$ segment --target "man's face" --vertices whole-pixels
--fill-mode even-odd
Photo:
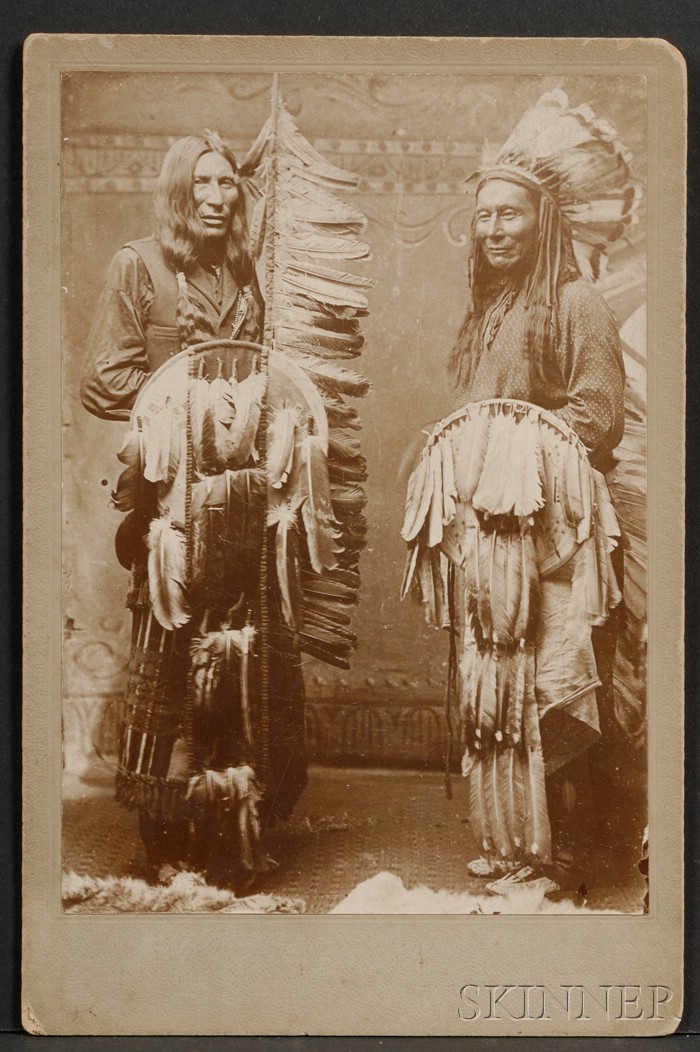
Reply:
[[[234,207],[239,194],[236,176],[229,162],[218,152],[207,152],[200,157],[195,167],[193,179],[193,190],[196,213],[203,227],[207,238],[224,238],[228,233]]]
[[[476,236],[487,260],[494,269],[505,274],[526,270],[533,262],[537,246],[539,221],[537,211],[530,195],[526,189],[510,181],[494,179],[485,183],[479,191],[476,202],[475,221]]]

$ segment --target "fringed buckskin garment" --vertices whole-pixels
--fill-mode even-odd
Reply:
[[[252,770],[260,669],[250,624],[255,621],[265,506],[264,482],[255,464],[253,427],[249,449],[242,452],[238,469],[224,471],[199,450],[200,481],[191,488],[195,575],[184,599],[184,517],[178,472],[150,464],[143,479],[130,469],[130,441],[138,444],[138,436],[129,435],[119,456],[126,466],[112,499],[119,510],[133,509],[118,530],[117,550],[121,563],[131,569],[132,581],[127,603],[133,614],[132,646],[127,687],[120,722],[116,797],[126,808],[138,810],[145,844],[153,866],[189,859],[191,863],[216,864],[217,838],[214,827],[226,807],[237,814],[236,844],[220,847],[248,869],[255,869],[256,860],[248,856],[260,830],[246,830],[245,821],[257,822],[259,787]],[[90,337],[90,355],[83,375],[82,400],[91,412],[106,419],[127,420],[139,392],[150,375],[184,347],[216,339],[260,340],[259,324],[252,320],[252,289],[238,288],[225,261],[217,270],[196,265],[178,277],[166,263],[158,240],[150,237],[124,246],[112,260]],[[289,816],[307,781],[304,742],[304,690],[298,645],[282,617],[276,576],[270,573],[269,614],[269,721],[270,763],[274,794],[262,803],[262,822]],[[194,711],[186,712],[188,675],[194,679]],[[205,774],[190,782],[192,770]],[[187,834],[194,819],[195,839]],[[162,492],[172,507],[163,507]]]

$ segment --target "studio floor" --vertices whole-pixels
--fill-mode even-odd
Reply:
[[[483,893],[484,881],[468,876],[465,863],[478,854],[466,817],[466,784],[458,777],[453,777],[453,799],[447,799],[441,773],[405,770],[311,767],[309,783],[291,820],[268,832],[264,849],[280,866],[260,879],[255,891],[303,900],[306,913],[327,913],[360,883],[385,871],[400,877],[407,889],[422,885],[434,891]],[[98,878],[126,876],[147,879],[147,867],[135,817],[114,802],[111,773],[106,765],[97,764],[81,778],[66,776],[64,787],[63,820],[63,870]],[[639,912],[646,885],[632,858],[610,846],[599,845],[586,870],[587,908]]]

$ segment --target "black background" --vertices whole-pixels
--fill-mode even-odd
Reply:
[[[418,1052],[429,1044],[425,1038],[33,1038],[20,1034],[21,780],[21,290],[22,180],[22,41],[32,33],[177,33],[177,34],[656,37],[668,40],[683,53],[689,71],[689,165],[688,164],[687,545],[686,545],[686,1010],[678,1034],[660,1040],[660,1047],[700,1047],[700,473],[696,469],[700,433],[700,2],[698,0],[5,0],[0,10],[0,1048],[19,1048],[38,1040],[56,1050],[92,1049],[156,1052],[164,1048],[185,1052],[221,1052],[224,1050],[299,1052],[320,1046],[329,1052]],[[659,1048],[659,1039],[522,1039],[517,1047],[615,1049],[620,1043]],[[469,1050],[495,1047],[500,1038],[465,1038]],[[462,1039],[430,1039],[429,1046],[437,1052],[453,1049]]]

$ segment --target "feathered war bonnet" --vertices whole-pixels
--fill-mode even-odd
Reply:
[[[536,257],[524,284],[524,302],[527,312],[522,348],[536,382],[544,382],[546,359],[552,354],[558,337],[557,305],[562,284],[580,275],[595,282],[605,273],[608,248],[634,222],[641,191],[630,170],[630,156],[612,125],[596,116],[587,105],[571,108],[566,93],[556,90],[544,95],[525,113],[499,151],[483,158],[481,168],[462,183],[464,191],[479,190],[490,178],[511,181],[533,192],[539,200],[539,231]],[[448,363],[461,385],[469,388],[482,354],[483,322],[487,308],[500,293],[473,227],[468,273],[470,304]]]
[[[640,185],[633,179],[630,168],[631,157],[611,123],[597,117],[589,106],[570,107],[567,95],[560,89],[545,94],[520,120],[493,160],[486,160],[480,169],[465,181],[465,191],[476,182],[476,191],[489,179],[506,179],[538,191],[559,210],[562,220],[570,235],[576,263],[581,274],[594,282],[604,273],[608,246],[624,234],[628,226],[636,221],[636,212],[641,193]]]

